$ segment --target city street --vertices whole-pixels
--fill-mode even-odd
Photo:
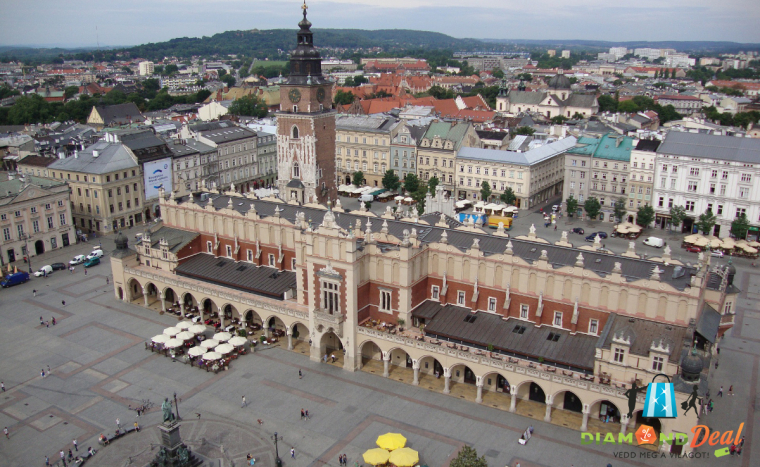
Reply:
[[[90,269],[86,278],[80,266],[74,275],[64,270],[0,292],[0,375],[7,391],[0,395],[0,426],[8,426],[10,439],[0,441],[0,466],[44,465],[44,455],[57,462],[59,450],[72,448],[71,440],[77,438],[80,451],[92,446],[100,451],[87,465],[100,466],[126,465],[128,457],[138,466],[153,456],[149,445],[158,441],[157,425],[160,421],[160,402],[176,392],[183,421],[180,433],[191,448],[217,461],[213,465],[242,465],[249,451],[257,458],[257,465],[274,466],[273,432],[280,434],[279,451],[286,466],[338,465],[338,454],[347,453],[349,465],[361,463],[361,453],[374,446],[375,437],[388,431],[400,432],[409,439],[408,445],[420,452],[421,464],[445,467],[463,444],[472,444],[491,466],[588,466],[659,465],[673,461],[638,456],[648,452],[636,447],[608,445],[580,445],[580,432],[388,379],[363,371],[349,373],[334,365],[313,363],[303,353],[279,347],[240,357],[226,372],[208,373],[145,350],[143,342],[178,321],[174,316],[162,315],[115,299],[112,287],[106,284],[113,245],[112,237],[103,238],[104,262]],[[702,419],[710,429],[735,430],[744,421],[745,449],[741,457],[684,460],[696,466],[734,465],[749,466],[760,464],[760,455],[754,447],[760,440],[760,433],[754,431],[760,364],[760,291],[760,274],[738,261],[738,286],[743,290],[732,335],[721,343],[720,367],[711,369],[710,392],[716,395],[719,387],[733,385],[736,396],[714,397],[716,410]],[[133,408],[148,401],[155,406],[138,420],[143,429],[101,448],[97,443],[99,433],[113,433],[117,417],[125,427],[137,420]],[[50,252],[34,259],[35,268],[89,252],[92,242]],[[516,440],[531,423],[535,428],[534,437],[523,447]],[[520,218],[513,234],[529,227],[535,212]],[[607,244],[611,249],[625,249],[624,241],[614,239]],[[635,453],[635,459],[618,459],[615,452]],[[311,420],[300,420],[300,408],[309,409]],[[40,316],[46,321],[56,318],[56,326],[40,326]],[[695,451],[713,454],[714,449],[704,446]],[[242,395],[247,396],[248,407],[239,407]],[[296,460],[289,456],[291,446],[296,450]],[[139,228],[129,232],[130,244]],[[299,368],[306,376],[298,380]]]

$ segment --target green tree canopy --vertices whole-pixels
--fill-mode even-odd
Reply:
[[[484,456],[478,457],[476,449],[465,445],[459,452],[456,458],[452,459],[449,467],[488,467],[487,461],[486,461]]]
[[[355,99],[355,95],[353,93],[341,90],[338,90],[334,99],[335,104],[347,105],[352,103]]]
[[[221,78],[221,81],[228,85],[229,88],[234,87],[236,83],[236,80],[232,75],[228,74]]]
[[[627,213],[626,202],[626,198],[622,197],[618,197],[614,202],[613,208],[615,217],[620,223],[624,219]]]
[[[503,71],[501,69],[495,68],[492,70],[492,74],[494,78],[500,79],[504,79],[505,75]]]
[[[638,209],[636,220],[636,222],[640,227],[646,228],[654,221],[655,217],[655,212],[652,206],[646,204]]]
[[[431,194],[435,194],[436,187],[439,185],[440,181],[436,176],[432,176],[427,183],[428,190],[429,190]]]
[[[481,195],[481,199],[485,201],[490,199],[492,192],[490,185],[487,181],[483,181],[481,185],[480,193]]]
[[[416,192],[419,188],[420,182],[416,174],[412,173],[408,173],[405,178],[403,183],[405,191],[412,193]]]
[[[747,233],[750,227],[750,223],[746,215],[747,214],[742,213],[741,215],[733,220],[731,224],[731,233],[737,238],[742,239],[746,238]]]
[[[568,215],[572,216],[572,215],[576,213],[578,206],[578,200],[572,195],[570,195],[566,200],[566,204]]]
[[[584,210],[587,216],[592,219],[596,219],[601,210],[601,206],[597,198],[593,197],[589,197],[584,204]]]
[[[357,187],[361,187],[364,183],[364,173],[361,171],[357,171],[353,173],[353,177],[352,179],[353,185]]]
[[[70,86],[65,88],[64,93],[64,98],[67,100],[79,93],[79,87],[75,86]]]
[[[382,180],[382,184],[384,188],[390,191],[394,191],[398,189],[400,185],[399,178],[396,174],[394,170],[390,169],[386,171]]]
[[[686,219],[687,215],[684,206],[676,205],[670,208],[671,226],[678,226]]]
[[[599,112],[616,112],[618,108],[618,101],[613,97],[609,95],[602,95],[597,98],[599,105]]]
[[[521,73],[516,76],[516,78],[519,80],[524,81],[531,82],[533,77],[532,76],[530,73]]]
[[[512,205],[513,205],[516,199],[515,193],[514,192],[511,187],[506,187],[505,191],[500,196],[501,202],[502,200],[505,204]]]
[[[700,231],[704,234],[707,235],[711,233],[713,227],[717,221],[717,216],[714,215],[711,210],[707,210],[699,216],[697,222],[695,223]]]
[[[440,86],[435,85],[430,88],[427,92],[429,95],[437,99],[450,99],[456,97],[453,91],[449,89],[446,89]]]
[[[261,118],[266,117],[268,113],[268,109],[265,103],[260,100],[257,96],[252,95],[248,95],[235,100],[230,105],[228,109],[230,114],[241,116],[249,116]]]
[[[514,132],[515,135],[526,135],[530,136],[534,134],[536,130],[530,127],[526,126],[522,126],[515,129]]]

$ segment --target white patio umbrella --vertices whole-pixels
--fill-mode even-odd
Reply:
[[[164,328],[163,334],[171,337],[176,336],[179,332],[183,331],[182,330],[175,327],[170,327],[165,329]]]
[[[191,356],[195,357],[203,355],[208,350],[196,345],[195,347],[190,348],[187,352],[189,356]]]
[[[214,335],[213,339],[215,339],[219,341],[220,342],[225,342],[229,340],[232,336],[229,332],[219,332]]]
[[[214,348],[214,352],[217,352],[223,355],[227,354],[233,351],[234,350],[234,346],[230,344],[224,343],[226,344],[221,344]]]
[[[237,336],[235,336],[230,339],[228,343],[232,345],[237,347],[242,346],[246,344],[247,340],[245,337]]]
[[[183,331],[181,332],[174,337],[183,341],[185,341],[191,339],[195,337],[195,334],[191,332],[187,331]]]
[[[220,342],[215,339],[208,339],[201,342],[200,346],[207,349],[211,349],[214,348],[220,344]]]
[[[200,334],[206,331],[207,329],[206,325],[200,324],[194,324],[187,330],[195,334]]]
[[[636,225],[632,225],[628,227],[628,231],[632,233],[636,233],[641,232],[642,228],[640,226]]]
[[[166,348],[172,348],[181,347],[184,343],[181,339],[173,338],[171,339],[170,339],[164,344]]]
[[[179,329],[186,330],[190,328],[190,327],[194,325],[194,323],[186,320],[179,323],[175,326]]]
[[[160,334],[160,335],[155,336],[150,340],[155,343],[159,343],[163,344],[170,340],[170,337],[164,334]]]
[[[202,359],[204,360],[211,361],[218,360],[222,358],[222,355],[216,352],[207,352],[202,355]]]

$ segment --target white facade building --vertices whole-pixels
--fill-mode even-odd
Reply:
[[[142,76],[149,76],[153,75],[154,71],[154,63],[149,61],[144,61],[139,63],[139,75]]]
[[[671,206],[683,206],[689,218],[684,222],[683,230],[691,231],[693,225],[700,215],[709,210],[718,217],[712,233],[720,237],[728,237],[731,223],[738,215],[745,214],[753,227],[749,236],[757,237],[760,220],[760,140],[755,139],[671,131],[657,150],[655,168],[655,191],[654,208],[661,228],[668,223]]]

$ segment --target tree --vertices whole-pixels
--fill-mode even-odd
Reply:
[[[562,115],[558,115],[556,116],[551,118],[551,121],[556,124],[562,124],[568,120],[568,118]]]
[[[747,214],[742,213],[741,215],[733,220],[731,224],[731,232],[736,238],[743,239],[745,238],[750,227],[750,223],[746,215]]]
[[[352,103],[355,99],[355,95],[349,91],[344,91],[339,89],[336,93],[334,100],[335,104],[347,105]]]
[[[536,131],[532,128],[527,126],[523,126],[515,129],[514,132],[515,135],[526,135],[530,136],[534,134],[535,132]]]
[[[511,205],[513,205],[516,199],[514,192],[511,187],[507,187],[504,192],[504,193],[500,195],[500,199],[506,204]]]
[[[618,197],[614,202],[613,208],[614,210],[614,215],[618,222],[622,222],[627,213],[626,203],[626,199],[623,197]]]
[[[578,112],[575,112],[572,118],[575,120],[581,120],[585,118],[585,117],[582,113]]]
[[[357,171],[353,173],[353,185],[357,187],[363,186],[364,182],[364,175],[362,171]]]
[[[617,107],[617,111],[620,112],[630,113],[637,112],[640,110],[639,106],[632,100],[624,100],[626,101],[619,102]]]
[[[459,452],[456,458],[451,461],[450,467],[488,467],[487,461],[486,461],[484,456],[478,457],[476,449],[465,445]]]
[[[495,68],[492,70],[492,74],[494,78],[500,79],[504,79],[505,75],[503,71],[501,69]]]
[[[618,107],[618,101],[613,97],[609,95],[600,95],[597,99],[599,106],[599,112],[616,112]]]
[[[228,74],[221,78],[221,81],[228,85],[229,88],[234,87],[236,83],[236,80],[232,75]]]
[[[79,88],[76,86],[70,86],[65,88],[64,93],[64,98],[67,100],[79,93]]]
[[[127,66],[125,66],[121,68],[124,73],[132,75],[133,73],[132,69]]]
[[[405,178],[403,183],[405,191],[410,192],[408,193],[413,193],[417,191],[420,185],[419,179],[418,179],[417,175],[412,173],[408,173]]]
[[[434,176],[428,181],[427,185],[428,189],[433,196],[435,193],[436,187],[440,184],[440,180],[435,176]]]
[[[680,225],[687,217],[687,215],[684,206],[676,205],[670,208],[671,225],[676,227]]]
[[[390,191],[396,191],[400,185],[399,179],[394,170],[390,169],[386,171],[382,180],[382,184],[384,188]]]
[[[571,195],[567,198],[566,203],[567,211],[568,215],[572,217],[577,210],[578,206],[578,200],[573,197],[575,196]]]
[[[532,75],[529,73],[521,73],[516,76],[517,79],[523,81],[531,82],[532,80]]]
[[[596,219],[601,210],[601,206],[597,198],[591,197],[586,200],[584,204],[584,208],[586,215],[592,219]]]
[[[491,197],[492,193],[492,191],[490,185],[487,181],[483,181],[481,185],[480,194],[481,192],[481,199],[485,201],[486,201]]]
[[[647,204],[638,209],[636,223],[640,226],[644,228],[648,227],[655,219],[655,212],[652,206]]]
[[[230,105],[228,109],[230,114],[241,116],[251,116],[261,118],[266,117],[268,113],[268,107],[256,96],[252,95],[248,95],[235,100]]]
[[[710,233],[717,220],[717,216],[713,215],[712,211],[708,209],[702,214],[698,218],[696,224],[698,228],[702,233],[706,235]]]
[[[455,97],[455,96],[452,90],[441,87],[436,85],[431,87],[427,92],[428,94],[436,99],[450,99]]]

